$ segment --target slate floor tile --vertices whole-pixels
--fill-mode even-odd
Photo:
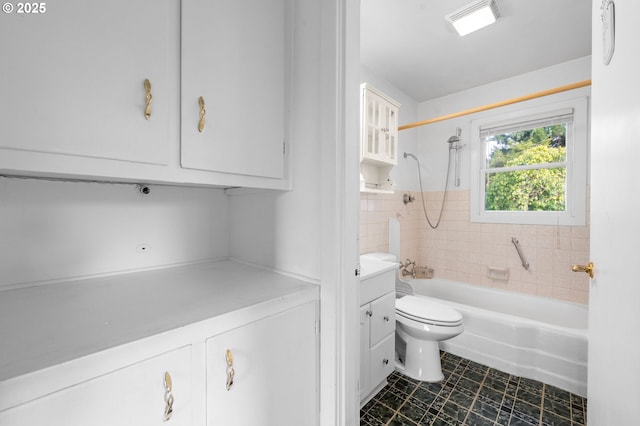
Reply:
[[[585,426],[587,416],[587,399],[553,386],[530,379],[512,375],[448,353],[442,352],[441,356],[445,378],[441,383],[428,383],[408,378],[395,371],[388,378],[388,384],[369,402],[360,411],[361,426]]]

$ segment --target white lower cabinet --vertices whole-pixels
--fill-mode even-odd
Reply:
[[[392,291],[361,306],[360,315],[361,360],[360,377],[360,396],[361,404],[365,404],[386,382],[386,378],[392,373],[395,367],[395,291]]]
[[[296,426],[317,424],[317,411],[318,373],[317,366],[318,348],[316,332],[316,303],[309,303],[207,339],[206,346],[207,372],[207,426],[226,425]],[[233,369],[232,384],[230,375]]]
[[[0,412],[0,426],[102,426],[125,425],[148,426],[186,426],[192,424],[191,365],[191,346],[186,346],[134,364],[61,390],[8,410]],[[166,372],[171,383],[171,391],[167,391]]]
[[[314,285],[262,269],[226,260],[94,279],[76,281],[4,292],[0,298],[0,419],[0,426],[205,426],[289,426],[317,426],[319,421],[319,351],[318,288]],[[37,322],[27,320],[38,312]],[[60,360],[52,365],[47,359]],[[233,371],[233,383],[227,376]],[[151,296],[150,287],[158,293]]]

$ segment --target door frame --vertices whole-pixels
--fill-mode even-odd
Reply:
[[[321,139],[320,160],[322,165],[321,178],[321,264],[320,311],[321,316],[320,359],[321,368],[320,389],[320,425],[325,426],[359,425],[359,397],[358,388],[359,366],[359,280],[357,276],[359,248],[358,236],[359,224],[359,69],[359,45],[360,1],[335,0],[322,2],[321,29]]]

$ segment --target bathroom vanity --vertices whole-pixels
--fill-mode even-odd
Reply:
[[[222,260],[126,274],[111,275],[3,291],[0,301],[0,341],[3,347],[0,362],[0,425],[60,425],[69,426],[131,424],[141,425],[242,424],[306,424],[318,414],[318,286],[300,280],[231,261]]]
[[[361,406],[365,404],[382,388],[387,384],[387,377],[393,372],[395,365],[395,282],[397,264],[373,259],[364,254],[360,259],[361,270],[360,293],[360,346],[361,350],[360,381],[360,398]]]

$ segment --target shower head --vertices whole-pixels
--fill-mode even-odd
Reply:
[[[452,144],[452,143],[456,143],[460,142],[460,137],[457,135],[453,135],[455,136],[451,136],[447,141],[447,143]]]
[[[417,157],[414,155],[410,153],[404,152],[404,158],[406,159],[407,157],[411,157],[415,159],[417,161],[418,161]]]

